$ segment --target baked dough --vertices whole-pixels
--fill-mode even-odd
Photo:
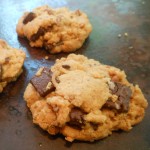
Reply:
[[[23,16],[19,19],[16,29],[18,35],[22,37],[26,37],[29,41],[31,47],[44,47],[51,53],[67,52],[71,52],[76,50],[80,48],[83,44],[85,40],[89,35],[92,30],[92,25],[91,25],[87,16],[85,13],[79,10],[73,11],[71,11],[67,8],[60,8],[54,9],[46,5],[47,6],[42,6],[35,9],[31,12],[25,12]]]
[[[22,67],[26,56],[25,57],[25,52],[24,52],[21,50],[16,49],[9,46],[4,40],[0,39],[0,93],[2,92],[4,88],[9,82],[16,81],[18,77],[22,72],[23,71]]]
[[[99,63],[99,62],[81,55],[70,54],[67,58],[63,58],[56,60],[56,63],[50,68],[43,67],[39,69],[39,70],[28,85],[24,94],[24,98],[33,115],[33,122],[38,125],[45,130],[47,130],[50,134],[54,135],[58,133],[62,133],[65,137],[65,139],[71,142],[75,139],[85,141],[92,141],[104,138],[113,133],[111,132],[117,130],[129,131],[132,127],[134,125],[142,121],[145,113],[145,110],[148,104],[138,85],[135,86],[127,81],[126,76],[124,72],[117,68]]]

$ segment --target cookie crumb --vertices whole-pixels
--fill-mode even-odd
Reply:
[[[46,87],[46,90],[49,90],[51,88],[52,84],[53,83],[49,82]]]
[[[123,36],[120,34],[118,34],[118,38],[121,38]]]
[[[111,97],[113,102],[116,102],[118,100],[118,96],[116,95],[112,95],[112,97]]]
[[[39,146],[42,147],[42,143],[39,143]]]
[[[66,140],[70,142],[73,142],[74,139],[70,137],[65,137]]]
[[[50,58],[47,56],[45,56],[45,59],[48,60]]]
[[[133,49],[133,46],[129,46],[129,49]]]
[[[123,34],[125,35],[123,36],[128,37],[128,33],[127,32]]]
[[[42,72],[44,68],[43,67],[41,68],[37,71],[36,76],[41,76]]]

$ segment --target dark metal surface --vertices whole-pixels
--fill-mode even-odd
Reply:
[[[0,5],[0,37],[8,42],[11,46],[22,49],[26,52],[27,56],[24,66],[24,71],[17,81],[8,85],[2,94],[0,94],[0,150],[60,150],[69,149],[73,150],[80,149],[85,150],[98,149],[109,150],[113,149],[118,150],[150,150],[150,108],[147,109],[145,118],[144,118],[143,122],[136,126],[129,132],[118,132],[114,133],[109,137],[93,143],[75,141],[71,144],[67,143],[61,135],[55,136],[50,136],[32,123],[32,118],[29,110],[27,109],[26,104],[23,99],[24,90],[30,79],[39,67],[44,65],[49,66],[53,64],[56,58],[68,55],[66,54],[49,55],[45,50],[31,48],[26,40],[18,38],[15,30],[16,24],[19,18],[23,13],[23,12],[44,4],[48,4],[54,7],[66,6],[72,9],[81,9],[87,13],[93,26],[93,31],[92,33],[82,48],[76,52],[98,60],[106,64],[115,66],[125,70],[128,76],[129,81],[133,82],[134,84],[138,83],[150,103],[150,0],[68,0],[34,0],[30,1],[22,0],[1,0]],[[51,56],[48,61],[43,58],[47,55]],[[122,34],[121,38],[117,38],[119,34]],[[128,33],[128,36],[125,36],[124,33]]]

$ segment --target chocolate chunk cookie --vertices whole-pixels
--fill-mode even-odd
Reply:
[[[22,73],[22,68],[25,58],[25,53],[22,51],[11,47],[4,41],[0,39],[0,93],[2,92],[4,88],[9,82],[17,80],[18,76]]]
[[[19,36],[23,37],[27,37],[32,47],[45,47],[50,53],[69,52],[74,51],[80,48],[83,44],[85,40],[89,35],[92,30],[92,27],[86,14],[79,10],[73,11],[68,10],[70,9],[64,8],[59,8],[55,9],[51,8],[48,6],[42,6],[37,8],[30,12],[25,12],[23,16],[20,19],[17,25],[16,30]]]
[[[119,130],[129,131],[132,127],[134,125],[138,123],[144,118],[145,110],[148,104],[138,85],[133,86],[132,84],[127,81],[125,73],[119,69],[114,67],[102,64],[92,59],[89,59],[84,56],[80,55],[71,54],[66,58],[62,58],[56,61],[56,63],[50,68],[41,67],[36,74],[31,80],[26,89],[24,94],[24,98],[33,115],[33,122],[38,125],[45,130],[47,130],[50,134],[54,135],[58,133],[62,133],[66,137],[65,139],[71,142],[76,139],[86,141],[92,141],[106,137],[112,133],[112,131]]]

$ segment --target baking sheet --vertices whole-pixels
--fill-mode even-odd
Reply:
[[[93,30],[89,38],[87,39],[82,48],[74,53],[82,54],[106,64],[115,66],[125,70],[128,76],[128,80],[140,86],[149,102],[150,102],[150,25],[150,0],[125,0],[87,0],[89,1],[81,0],[34,0],[30,1],[22,0],[1,0],[0,5],[0,37],[8,42],[11,46],[22,49],[26,52],[27,56],[24,66],[24,71],[17,81],[8,85],[2,94],[0,94],[0,150],[58,150],[70,149],[73,150],[80,149],[84,150],[99,149],[108,150],[112,149],[119,150],[150,150],[150,108],[148,107],[144,120],[129,132],[115,132],[107,138],[92,143],[88,142],[82,142],[76,141],[72,143],[69,143],[65,141],[63,136],[59,135],[55,136],[51,136],[37,126],[32,123],[32,116],[23,99],[23,93],[30,79],[40,66],[49,66],[53,65],[55,60],[63,56],[67,56],[67,54],[62,54],[50,55],[43,49],[31,48],[25,39],[18,38],[15,30],[17,21],[24,11],[32,10],[35,7],[47,4],[53,7],[60,7],[64,6],[74,10],[80,9],[86,12],[93,26]],[[45,61],[44,56],[49,55],[50,59]]]

